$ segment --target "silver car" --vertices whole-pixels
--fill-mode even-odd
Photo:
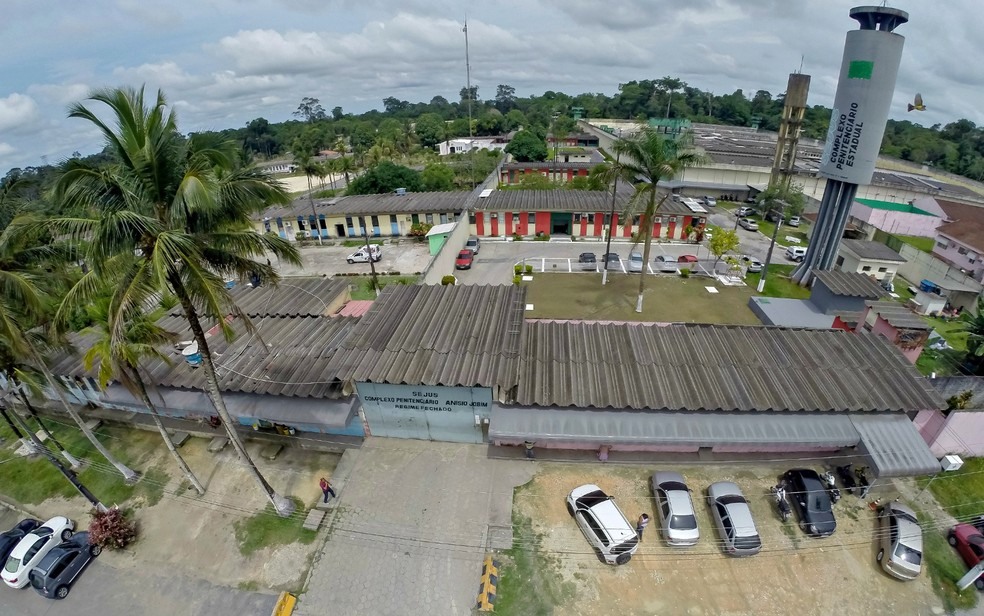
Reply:
[[[628,264],[628,269],[630,273],[639,273],[643,272],[644,266],[643,255],[639,252],[634,251],[629,253]]]
[[[893,501],[878,510],[880,548],[876,558],[886,573],[901,580],[912,580],[920,574],[923,548],[921,528],[914,511],[901,503]]]
[[[668,545],[675,546],[694,546],[700,537],[690,492],[681,474],[670,471],[661,471],[653,474],[651,478],[651,484],[656,503],[656,510],[659,519],[661,532]]]
[[[726,553],[733,556],[750,556],[758,553],[761,548],[761,541],[754,523],[748,504],[739,487],[734,482],[718,482],[709,486],[707,492],[708,502]]]

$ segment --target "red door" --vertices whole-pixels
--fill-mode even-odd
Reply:
[[[478,236],[485,236],[484,223],[484,214],[481,212],[476,212],[475,216],[476,232]]]
[[[491,236],[499,236],[499,222],[497,213],[493,213],[491,221]]]

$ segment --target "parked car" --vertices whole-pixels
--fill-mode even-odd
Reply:
[[[978,565],[984,558],[984,535],[972,524],[958,524],[948,531],[947,538],[949,544],[955,548],[969,569]],[[979,590],[984,591],[984,573],[975,582],[975,587]]]
[[[787,485],[787,491],[794,509],[797,511],[800,521],[800,527],[809,534],[816,537],[828,537],[836,530],[836,522],[829,494],[818,473],[811,469],[793,469],[786,472],[783,477]]]
[[[671,272],[675,273],[677,270],[677,261],[671,256],[659,255],[654,260],[656,268],[661,272]]]
[[[783,215],[779,212],[775,210],[769,210],[765,215],[765,220],[778,223],[780,221],[784,219]]]
[[[881,546],[876,558],[886,573],[901,580],[912,580],[920,574],[923,548],[922,531],[914,511],[898,501],[892,501],[878,510],[879,534]]]
[[[756,203],[757,201],[755,197],[749,196],[749,197],[745,199],[745,203]]]
[[[739,487],[734,482],[716,482],[707,488],[707,497],[712,516],[718,529],[726,553],[733,556],[750,556],[758,553],[761,549],[761,541],[753,520],[749,506]]]
[[[574,489],[567,497],[567,510],[577,523],[588,541],[602,560],[608,564],[615,564],[619,565],[627,563],[638,548],[638,537],[636,531],[616,505],[613,499],[595,485],[587,484]]]
[[[703,204],[709,207],[716,207],[718,201],[714,197],[705,195],[703,198]]]
[[[466,269],[471,269],[474,258],[474,254],[472,250],[464,249],[458,253],[455,263],[455,269],[459,270]]]
[[[365,248],[361,248],[355,252],[349,255],[346,259],[349,264],[358,263],[368,263],[371,257],[372,262],[377,262],[381,260],[381,251],[377,246],[373,245],[368,252]]]
[[[677,263],[696,263],[699,261],[695,255],[682,255],[677,258]]]
[[[28,518],[20,521],[16,526],[0,535],[0,562],[6,563],[11,552],[16,546],[26,535],[39,527],[42,523],[38,520]]]
[[[792,227],[799,227],[801,223],[801,219],[800,216],[794,216],[790,217],[786,224]]]
[[[661,471],[653,474],[651,478],[651,484],[656,503],[656,510],[659,520],[661,533],[668,545],[675,546],[692,546],[697,544],[699,537],[699,531],[689,488],[686,484],[682,475],[676,472],[668,471]]]
[[[596,254],[589,252],[579,254],[578,262],[582,270],[596,271],[597,267]]]
[[[762,271],[763,267],[763,263],[756,258],[745,255],[741,257],[741,263],[745,266],[748,273],[757,273]]]
[[[602,261],[607,264],[608,269],[621,269],[621,259],[617,253],[606,253],[602,255]]]
[[[470,236],[465,243],[464,248],[470,250],[477,255],[480,250],[480,239],[476,236]]]
[[[77,578],[91,561],[102,552],[101,546],[90,545],[88,532],[83,531],[76,534],[66,541],[55,546],[29,573],[30,585],[42,596],[53,599],[64,599]]]
[[[758,223],[751,219],[747,218],[742,218],[738,220],[738,225],[747,230],[752,231],[758,231],[759,227]]]
[[[805,257],[807,251],[806,247],[791,246],[786,249],[785,254],[786,258],[795,262],[801,262]]]
[[[23,537],[11,552],[5,563],[3,570],[0,574],[0,578],[9,586],[13,588],[24,588],[29,582],[28,575],[31,569],[40,562],[43,557],[61,541],[66,541],[71,538],[74,527],[74,522],[63,516],[56,516]]]
[[[736,211],[736,216],[740,218],[745,217],[751,215],[755,213],[755,209],[747,206],[740,206]]]
[[[643,272],[645,264],[643,260],[643,255],[639,252],[633,251],[629,253],[628,264],[628,271],[634,273],[639,273]]]

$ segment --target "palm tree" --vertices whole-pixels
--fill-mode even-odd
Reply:
[[[257,260],[270,252],[286,263],[300,264],[299,252],[290,242],[274,235],[254,233],[250,219],[271,204],[289,204],[289,196],[277,181],[255,169],[236,166],[236,145],[197,133],[185,140],[178,131],[176,120],[160,91],[152,105],[145,106],[143,89],[122,88],[96,91],[90,100],[104,104],[112,111],[108,124],[83,104],[73,104],[68,117],[86,119],[101,132],[118,162],[110,169],[93,168],[80,161],[71,161],[56,183],[54,195],[61,203],[89,213],[84,217],[50,219],[46,226],[71,238],[88,241],[88,254],[95,276],[113,281],[111,341],[124,341],[127,323],[154,293],[167,292],[178,299],[200,351],[208,396],[240,458],[281,516],[292,513],[293,503],[277,494],[256,467],[247,452],[224,401],[202,319],[214,320],[227,340],[235,334],[226,317],[232,314],[251,332],[254,327],[245,314],[235,305],[224,282],[228,278],[244,279],[254,276],[275,284],[279,277],[274,267]],[[79,305],[90,297],[92,286],[83,279],[65,296],[64,305]]]
[[[651,251],[653,222],[660,207],[669,195],[665,194],[657,200],[659,181],[671,179],[682,169],[699,164],[703,156],[690,149],[690,136],[686,135],[675,141],[668,139],[651,127],[643,125],[634,136],[616,140],[612,149],[620,156],[620,173],[634,184],[636,191],[629,203],[624,215],[631,216],[640,212],[640,234],[637,240],[645,243],[643,262],[648,264]],[[638,294],[635,311],[642,312],[645,283],[645,272],[640,277]]]
[[[101,299],[94,304],[89,312],[95,323],[83,332],[96,335],[84,355],[84,365],[87,371],[98,365],[98,377],[100,385],[105,388],[111,380],[116,379],[132,394],[142,402],[149,412],[168,449],[186,478],[201,496],[206,491],[177,449],[162,422],[156,406],[149,396],[146,384],[138,369],[144,358],[158,359],[170,364],[170,359],[158,350],[162,345],[174,342],[174,336],[160,327],[144,313],[135,310],[121,329],[122,337],[114,338],[113,333],[116,329],[113,319],[119,316],[111,310],[108,299]]]
[[[338,167],[338,171],[344,174],[347,186],[350,180],[349,172],[355,169],[351,159],[346,156],[347,146],[343,138],[339,137],[334,146],[334,149],[340,153],[341,157]]]
[[[318,176],[321,170],[319,165],[310,155],[304,154],[295,157],[295,163],[306,175],[308,187],[308,195],[313,215],[310,232],[313,236],[316,232],[319,244],[323,244],[318,216],[313,198],[313,194],[312,177]]]
[[[975,312],[965,311],[960,315],[961,327],[968,335],[966,343],[969,356],[974,356],[978,364],[984,356],[984,295],[977,298],[977,304]]]
[[[101,455],[121,473],[127,482],[136,481],[137,474],[113,456],[98,439],[64,395],[61,385],[51,373],[39,351],[48,338],[40,331],[45,315],[45,285],[52,283],[55,277],[45,272],[44,276],[34,267],[47,259],[64,255],[53,245],[44,243],[37,233],[11,223],[0,235],[0,356],[3,369],[16,387],[32,384],[28,376],[30,368],[39,370],[66,412]],[[78,467],[78,461],[63,449],[63,454],[73,467]],[[26,392],[21,391],[22,399],[26,399]]]

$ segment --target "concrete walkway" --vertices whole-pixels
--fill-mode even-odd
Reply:
[[[339,502],[327,542],[315,562],[305,591],[294,614],[309,616],[325,614],[372,614],[380,616],[425,613],[447,615],[470,614],[476,600],[482,560],[491,544],[509,548],[513,488],[530,480],[535,465],[516,461],[489,459],[487,446],[376,438],[365,441],[345,488],[339,492]]]

